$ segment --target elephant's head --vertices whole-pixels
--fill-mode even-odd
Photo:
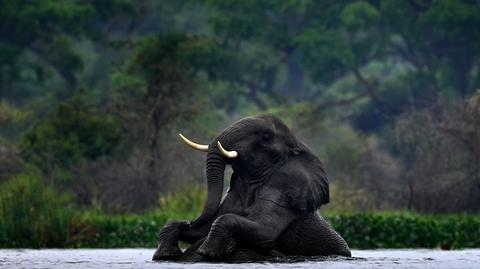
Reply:
[[[272,115],[261,115],[254,117],[247,117],[236,122],[224,130],[207,145],[197,144],[180,135],[185,142],[196,149],[208,152],[206,163],[206,167],[208,190],[207,200],[203,212],[191,225],[197,226],[212,218],[218,209],[222,196],[225,166],[231,164],[235,174],[247,180],[262,181],[281,168],[289,165],[289,170],[284,172],[283,180],[295,180],[299,177],[305,177],[307,181],[318,179],[319,183],[312,187],[318,190],[308,190],[306,191],[319,193],[315,202],[318,206],[328,202],[328,180],[320,162],[308,147],[296,138],[285,124],[279,119]],[[298,162],[300,157],[303,161]],[[297,171],[291,172],[292,168]],[[298,161],[293,162],[294,158]],[[288,198],[291,200],[296,198]]]

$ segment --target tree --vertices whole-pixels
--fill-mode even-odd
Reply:
[[[445,104],[439,103],[426,109],[406,114],[396,122],[395,132],[397,139],[397,148],[400,158],[405,166],[404,177],[406,181],[408,204],[408,208],[428,212],[454,212],[463,211],[476,212],[480,207],[479,201],[480,195],[480,139],[478,115],[479,108],[478,93],[466,102],[451,104]]]
[[[99,38],[99,25],[111,19],[134,10],[132,1],[120,0],[98,1],[94,0],[84,1],[61,1],[57,0],[35,1],[20,0],[16,1],[1,0],[0,4],[2,8],[0,12],[0,28],[1,32],[0,41],[0,98],[6,98],[16,102],[21,102],[32,94],[23,92],[30,87],[30,91],[39,91],[37,83],[43,82],[48,74],[49,70],[53,70],[65,81],[67,90],[73,91],[78,84],[76,73],[83,69],[83,61],[74,44],[83,38]],[[26,83],[26,87],[21,85]]]
[[[251,86],[249,90],[254,97],[263,94],[270,96],[287,95],[292,100],[318,99],[314,113],[323,113],[325,109],[337,106],[353,105],[365,100],[369,103],[362,106],[361,113],[355,121],[370,130],[382,126],[403,111],[413,106],[421,109],[441,95],[461,98],[470,95],[480,79],[477,70],[479,66],[479,34],[474,30],[480,26],[480,9],[476,1],[314,1],[295,0],[279,3],[275,1],[213,1],[205,1],[211,12],[210,23],[216,34],[222,38],[225,44],[245,54],[257,45],[267,47],[273,60],[272,64],[264,67],[270,72],[260,72],[252,67],[253,73],[260,73],[260,83],[252,83],[254,79],[246,78]],[[348,94],[338,94],[332,98],[325,94],[332,85],[351,76],[355,79],[356,85],[350,89]],[[390,76],[396,79],[387,84],[383,83],[385,74],[392,71],[393,64],[396,68]],[[283,86],[269,82],[282,80]],[[250,70],[242,70],[242,77]],[[281,74],[286,70],[286,75]]]

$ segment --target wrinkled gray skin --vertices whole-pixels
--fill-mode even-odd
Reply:
[[[270,114],[245,118],[233,124],[210,142],[207,156],[206,167],[208,189],[207,200],[201,215],[195,221],[170,221],[161,229],[158,247],[152,260],[200,261],[207,260],[238,261],[250,261],[267,260],[273,257],[330,255],[351,256],[347,243],[316,211],[322,204],[329,203],[328,179],[321,163],[309,148],[297,139],[281,120]],[[229,189],[222,201],[224,171],[226,165],[231,165],[233,170]],[[226,150],[234,150],[238,152],[238,157],[233,159],[224,157],[216,146],[219,140]],[[179,240],[193,245],[182,253],[178,246]]]

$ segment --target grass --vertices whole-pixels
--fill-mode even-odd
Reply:
[[[206,197],[203,188],[195,185],[186,187],[175,194],[163,196],[159,201],[159,209],[143,214],[119,215],[109,215],[97,210],[81,211],[75,210],[68,196],[61,195],[52,188],[45,186],[33,175],[20,175],[4,183],[0,188],[0,248],[86,247],[93,248],[155,247],[157,242],[157,234],[159,230],[168,219],[194,219],[202,209]],[[373,248],[439,248],[446,249],[471,248],[480,247],[480,215],[429,215],[407,212],[336,213],[329,212],[324,216],[346,240],[352,248],[368,249]]]
[[[204,188],[198,185],[189,185],[179,190],[176,194],[170,194],[160,197],[159,202],[159,209],[144,214],[128,215],[107,215],[100,212],[85,212],[82,217],[82,222],[86,227],[79,236],[79,240],[72,242],[72,246],[77,247],[96,247],[101,248],[124,247],[156,247],[159,229],[165,224],[168,219],[179,219],[190,220],[194,219],[197,215],[202,210],[206,195]]]
[[[39,248],[44,247],[62,247],[69,239],[72,228],[74,224],[74,214],[71,208],[69,196],[60,194],[50,187],[44,186],[42,182],[36,177],[31,175],[19,175],[1,185],[0,192],[0,246],[12,248],[25,247]]]

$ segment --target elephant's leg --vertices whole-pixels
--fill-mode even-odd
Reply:
[[[329,255],[338,255],[351,257],[351,254],[348,245],[344,239],[338,234],[328,222],[316,213],[305,213],[289,225],[278,239],[274,248],[287,255],[298,255],[309,256],[320,255],[324,256]]]
[[[212,220],[198,227],[192,227],[189,221],[183,221],[175,220],[167,222],[160,231],[158,247],[153,256],[153,260],[176,260],[182,253],[178,245],[178,241],[182,241],[191,244],[193,244],[199,240],[207,236],[214,220],[213,218]],[[232,212],[239,214],[241,214],[242,210],[239,205],[239,200],[235,191],[233,191],[227,194],[219,209],[218,214],[222,214]]]
[[[170,221],[161,229],[159,237],[159,243],[157,248],[153,256],[152,260],[176,260],[182,253],[178,245],[178,241],[182,241],[187,243],[192,244],[201,239],[205,237],[208,233],[210,229],[212,222],[207,223],[199,227],[191,228],[189,221],[183,221],[173,220],[175,221]]]
[[[167,222],[162,228],[159,234],[159,243],[157,248],[153,256],[152,260],[174,260],[183,253],[178,246],[178,241],[182,233],[186,230],[190,230],[190,225],[188,221],[171,220]]]
[[[233,250],[232,243],[238,241],[248,246],[261,251],[268,251],[273,248],[276,239],[289,224],[294,219],[298,216],[298,213],[289,209],[281,207],[269,201],[259,199],[249,210],[249,214],[246,217],[235,214],[224,214],[218,217],[214,222],[207,238],[198,250],[199,254],[205,257],[215,259],[222,259]]]

